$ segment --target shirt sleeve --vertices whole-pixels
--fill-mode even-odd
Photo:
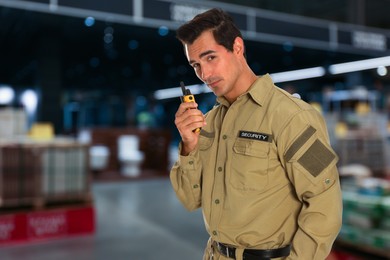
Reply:
[[[180,153],[182,146],[180,143],[179,148],[179,155],[178,159],[172,168],[170,172],[170,179],[174,190],[178,198],[187,210],[193,211],[201,206],[201,165],[199,156],[199,152],[197,149],[189,154],[188,156],[181,156]]]
[[[289,178],[294,188],[298,200],[302,201],[302,207],[297,219],[298,229],[295,234],[292,243],[292,250],[288,259],[325,259],[330,252],[333,244],[341,228],[342,214],[342,201],[338,170],[336,165],[338,158],[330,145],[325,123],[321,115],[315,111],[303,111],[294,116],[291,121],[287,123],[281,135],[281,143],[286,144],[281,146],[281,157]]]

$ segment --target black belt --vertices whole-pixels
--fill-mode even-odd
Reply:
[[[289,255],[290,253],[291,247],[292,246],[288,245],[286,246],[281,248],[271,249],[245,249],[243,253],[243,259],[246,260],[264,260],[274,258],[285,257]],[[218,249],[219,253],[229,258],[236,259],[235,253],[236,249],[236,248],[228,246],[224,244],[215,241],[216,247]]]

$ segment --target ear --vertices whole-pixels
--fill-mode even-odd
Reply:
[[[242,38],[238,37],[236,37],[234,41],[233,47],[233,51],[235,54],[239,54],[243,55],[244,51],[244,43]]]

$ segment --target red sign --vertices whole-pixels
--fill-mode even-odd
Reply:
[[[52,210],[46,210],[34,212],[30,212],[11,214],[0,214],[0,245],[12,243],[29,242],[46,239],[65,237],[70,235],[87,234],[92,234],[95,229],[95,224],[94,207],[86,207]]]
[[[33,213],[27,215],[27,236],[32,239],[39,238],[49,238],[53,236],[59,236],[67,234],[67,230],[68,223],[67,216],[65,211],[59,211],[57,212],[51,212]]]

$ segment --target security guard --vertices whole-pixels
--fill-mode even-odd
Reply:
[[[219,9],[212,9],[198,15],[178,29],[177,36],[183,45],[187,59],[197,75],[216,94],[218,104],[205,115],[198,110],[195,102],[181,103],[175,116],[175,124],[182,138],[179,148],[180,156],[170,172],[171,183],[179,199],[188,210],[202,209],[206,228],[210,236],[203,259],[297,259],[302,260],[325,259],[329,253],[341,226],[342,208],[339,178],[336,166],[337,158],[329,143],[326,125],[322,116],[311,106],[274,85],[269,75],[256,76],[246,63],[244,43],[241,34],[227,14]],[[201,128],[200,132],[192,130]]]

